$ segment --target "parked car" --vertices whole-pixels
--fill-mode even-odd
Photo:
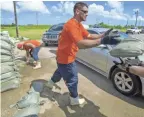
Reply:
[[[116,58],[111,56],[109,53],[109,52],[112,48],[116,46],[116,45],[111,46],[109,45],[99,45],[101,46],[91,48],[89,49],[82,49],[77,53],[77,57],[76,60],[85,65],[96,71],[105,76],[112,81],[113,84],[116,89],[117,90],[121,93],[128,96],[139,94],[142,94],[144,97],[144,78],[126,72],[118,68],[113,62],[114,61],[120,62],[120,58]],[[99,34],[104,31],[99,31],[95,29],[88,29],[89,32],[94,34]],[[118,32],[120,35],[121,39],[126,39],[130,37],[126,34],[122,32]],[[139,56],[139,59],[142,61],[144,61],[144,54],[143,56]]]
[[[50,28],[50,29],[45,32],[42,37],[43,44],[44,42],[45,44],[46,45],[57,45],[58,43],[58,37],[60,32],[62,31],[64,23],[59,23],[61,24],[54,25],[51,27]]]
[[[142,28],[141,31],[141,33],[144,33],[144,28]]]
[[[130,29],[127,29],[126,33],[129,34],[127,33],[136,34],[140,34],[141,30],[136,27],[134,27]]]
[[[61,24],[52,25],[54,26],[50,27],[50,29],[43,33],[45,34],[42,35],[42,40],[44,44],[45,42],[45,45],[58,45],[58,36],[59,34],[62,30],[65,23],[59,23]],[[89,29],[89,26],[85,24],[81,24],[83,25],[85,29]]]

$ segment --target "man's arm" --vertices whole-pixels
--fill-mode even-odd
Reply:
[[[83,49],[95,47],[99,45],[100,45],[101,39],[94,40],[90,40],[86,39],[84,40],[80,40],[77,44],[77,45],[79,49]]]
[[[130,66],[129,68],[129,72],[135,74],[135,75],[139,75],[143,77],[144,77],[144,67],[140,66]]]
[[[29,50],[26,50],[26,61],[28,64],[30,56]]]
[[[89,34],[87,37],[87,39],[99,39],[104,37],[104,34],[98,34],[100,35],[96,34]]]
[[[28,63],[30,58],[30,54],[29,50],[26,50],[26,62]],[[27,47],[31,47],[33,50],[35,47],[36,46],[30,43],[26,43],[25,46]]]

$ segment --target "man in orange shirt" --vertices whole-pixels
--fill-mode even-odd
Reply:
[[[33,61],[34,66],[33,69],[36,69],[41,68],[41,63],[39,62],[38,53],[42,44],[38,41],[34,40],[30,40],[22,42],[18,44],[17,43],[17,48],[21,50],[25,50],[26,52],[26,62],[29,63],[30,56],[34,59],[34,63]]]
[[[56,56],[57,62],[58,69],[57,67],[57,69],[51,78],[45,85],[46,86],[52,89],[55,83],[61,80],[62,76],[67,86],[70,93],[70,104],[73,105],[77,105],[82,104],[86,101],[83,99],[79,99],[78,92],[77,93],[78,78],[78,74],[75,61],[77,51],[80,49],[82,49],[94,47],[100,45],[101,41],[101,38],[104,37],[104,34],[99,35],[95,34],[89,34],[89,32],[85,29],[81,23],[83,21],[85,21],[88,14],[88,5],[82,2],[79,2],[75,4],[74,9],[74,17],[67,21],[63,28],[63,29],[59,38],[58,48],[57,53],[57,58]]]

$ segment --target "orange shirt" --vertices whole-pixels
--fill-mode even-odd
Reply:
[[[28,43],[30,43],[36,46],[37,47],[38,47],[42,44],[38,41],[36,40],[28,40],[24,42],[23,46],[25,50],[34,49],[31,47],[25,45]]]
[[[62,31],[59,37],[57,55],[57,62],[62,64],[66,64],[71,63],[75,60],[77,51],[79,50],[77,44],[80,40],[82,40],[88,36],[89,34],[89,32],[85,29],[84,29],[83,25],[76,20],[77,19],[71,18],[64,26]]]

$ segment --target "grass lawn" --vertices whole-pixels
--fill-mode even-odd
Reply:
[[[19,26],[19,36],[25,37],[36,40],[40,40],[42,36],[43,33],[51,27],[48,25],[41,25],[39,26]],[[1,29],[1,31],[8,31],[11,37],[16,37],[16,31],[15,27],[9,26],[4,26],[6,27],[2,26]]]
[[[49,26],[51,25],[37,25],[39,26],[35,25],[31,25],[33,26],[19,26],[19,36],[25,37],[36,40],[40,40],[42,38],[42,34],[51,27]],[[2,26],[1,29],[3,31],[8,31],[11,37],[16,37],[16,30],[14,26]],[[123,32],[126,32],[126,29],[119,29]]]

